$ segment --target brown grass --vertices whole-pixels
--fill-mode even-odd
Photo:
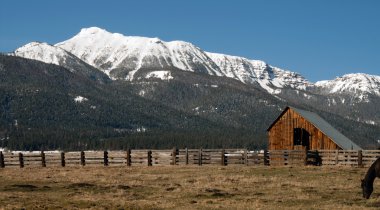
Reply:
[[[375,190],[369,201],[361,198],[360,179],[365,175],[365,169],[354,168],[302,167],[277,167],[217,166],[167,166],[145,167],[87,167],[45,168],[10,168],[0,169],[0,206],[5,209],[21,208],[32,209],[46,208],[51,209],[164,209],[332,209],[380,209],[380,184],[375,183]]]

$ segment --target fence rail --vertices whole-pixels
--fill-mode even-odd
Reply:
[[[176,165],[219,165],[223,166],[230,165],[245,165],[249,166],[262,165],[269,165],[273,166],[286,165],[323,165],[346,166],[368,166],[374,162],[380,155],[380,150],[322,150],[316,151],[294,150],[272,150],[250,151],[246,149],[180,149],[174,148],[171,150],[138,150],[112,151],[86,151],[64,152],[0,152],[0,168],[9,167],[36,167],[59,166],[63,167],[68,166],[89,166],[93,165],[116,166],[145,166]]]

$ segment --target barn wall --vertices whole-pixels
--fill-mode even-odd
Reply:
[[[317,128],[293,110],[289,108],[281,117],[271,128],[268,133],[269,137],[268,150],[290,150],[299,149],[300,146],[294,146],[293,142],[294,128],[302,128],[309,132],[310,136],[309,140],[310,150],[314,150],[327,149],[331,150],[340,149],[338,145],[333,142],[329,137],[324,134]]]

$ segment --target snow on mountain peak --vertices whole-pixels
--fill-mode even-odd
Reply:
[[[102,73],[97,69],[92,67],[74,55],[57,46],[54,46],[46,43],[40,42],[31,42],[15,50],[11,55],[16,56],[23,57],[29,59],[37,60],[46,63],[58,65],[64,67],[70,71],[78,73],[82,75],[90,77],[97,80],[104,81],[108,80],[108,77]]]
[[[207,52],[207,54],[215,63],[220,69],[222,74],[227,77],[234,78],[244,83],[256,83],[259,76],[267,67],[266,63],[262,61],[252,61],[242,57],[226,55],[223,54]]]
[[[46,63],[50,63],[54,64],[59,65],[64,61],[68,53],[64,50],[60,48],[55,47],[46,43],[40,42],[31,42],[15,50],[14,55],[30,59],[38,60]]]
[[[204,52],[190,43],[179,41],[165,42],[157,38],[150,38],[134,36],[127,36],[117,33],[111,33],[95,27],[83,29],[77,35],[70,39],[55,45],[60,47],[70,52],[90,64],[104,71],[108,71],[116,68],[123,69],[129,72],[127,78],[131,80],[136,72],[140,69],[148,68],[152,68],[164,70],[174,67],[187,71],[202,72],[217,75],[219,70],[209,59]]]
[[[103,33],[110,33],[104,29],[97,27],[88,27],[90,28],[85,28],[81,29],[80,33],[79,34],[88,34]]]
[[[333,80],[326,80],[315,83],[316,86],[321,88],[326,89],[331,93],[337,93],[343,92],[356,94],[360,97],[364,93],[369,93],[374,94],[380,96],[380,76],[372,75],[361,73],[354,73],[352,74],[348,74],[338,77]]]
[[[252,84],[257,83],[266,90],[270,93],[275,94],[281,92],[279,89],[289,87],[296,89],[306,89],[306,86],[311,85],[307,80],[297,73],[292,72],[288,71],[275,67],[269,65],[263,61],[257,60],[250,60],[246,58],[215,53],[211,53],[207,52],[207,55],[218,65],[222,72],[225,76],[237,79],[244,83]]]
[[[166,71],[172,68],[218,76],[223,76],[235,79],[247,84],[257,84],[261,86],[271,93],[278,93],[280,88],[289,87],[299,89],[305,89],[307,81],[298,74],[273,67],[262,61],[256,60],[251,60],[241,57],[205,52],[198,47],[190,43],[182,41],[173,41],[167,42],[163,41],[158,38],[151,38],[135,36],[125,36],[119,33],[112,33],[97,27],[83,28],[82,30],[73,37],[65,41],[58,43],[53,46],[43,43],[31,43],[23,47],[16,50],[15,54],[24,57],[39,60],[47,63],[62,64],[69,55],[85,62],[101,70],[113,79],[120,79],[133,80],[136,73],[142,69],[147,69],[155,71]]]
[[[64,66],[69,63],[68,67],[72,70],[78,67],[89,64],[99,69],[114,79],[120,79],[133,80],[137,71],[145,69],[162,73],[173,69],[177,69],[218,76],[223,76],[235,79],[247,84],[258,84],[272,94],[280,93],[282,88],[290,88],[300,90],[305,90],[309,87],[316,87],[328,93],[342,92],[369,93],[380,95],[380,77],[366,74],[348,74],[333,80],[316,82],[315,86],[297,73],[274,67],[260,60],[252,60],[242,57],[206,52],[191,43],[180,41],[165,42],[157,38],[151,38],[135,36],[128,36],[118,33],[112,33],[98,27],[82,28],[81,31],[73,37],[65,41],[58,43],[53,46],[46,43],[32,42],[17,49],[13,54],[19,56]],[[161,74],[154,73],[150,76],[161,78]],[[69,67],[75,63],[76,67]]]

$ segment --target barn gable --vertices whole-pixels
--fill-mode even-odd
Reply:
[[[284,111],[280,115],[271,125],[267,130],[269,133],[270,149],[294,149],[295,133],[294,133],[298,127],[308,133],[308,136],[310,131],[309,141],[307,145],[311,144],[310,149],[335,149],[341,149],[348,150],[352,149],[357,150],[361,150],[362,148],[353,142],[337,130],[326,121],[316,114],[315,113],[292,107],[286,107]],[[279,141],[283,141],[287,143],[277,142]]]

